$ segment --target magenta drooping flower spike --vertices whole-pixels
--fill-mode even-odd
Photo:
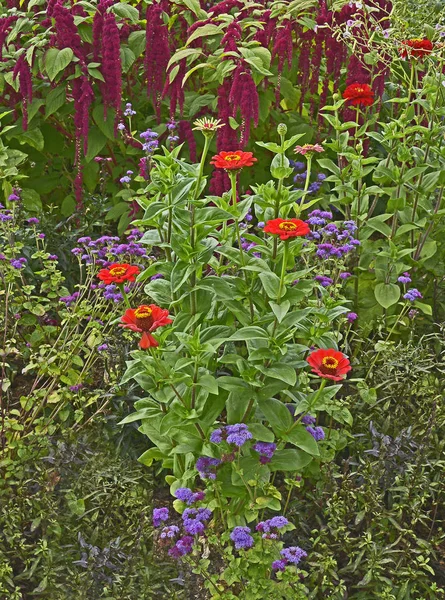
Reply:
[[[161,98],[164,94],[165,82],[165,75],[170,57],[170,51],[168,35],[168,27],[163,23],[162,13],[166,11],[165,1],[158,4],[154,3],[147,8],[146,15],[146,45],[145,60],[144,64],[147,83],[147,94],[151,99],[159,121],[160,118],[160,104]]]

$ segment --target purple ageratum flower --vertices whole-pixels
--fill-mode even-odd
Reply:
[[[171,526],[164,527],[160,535],[160,538],[163,539],[169,538],[170,539],[175,538],[179,533],[179,527],[175,525],[171,525]]]
[[[78,247],[71,249],[71,253],[76,256],[81,255],[83,252],[84,251],[80,248]]]
[[[349,220],[351,221],[344,221],[343,224],[343,228],[344,228],[351,233],[355,233],[357,229],[357,225],[355,221]]]
[[[265,227],[265,222],[261,221],[259,222],[258,223],[258,228],[262,228],[261,229]]]
[[[39,219],[35,217],[30,217],[32,218],[28,218],[27,221],[28,224],[32,224],[35,225],[39,223],[40,221]]]
[[[322,287],[329,287],[333,282],[334,281],[330,278],[326,276],[322,275],[318,275],[314,277],[315,281],[319,282]]]
[[[319,173],[317,176],[318,181],[322,181],[321,182],[325,180],[327,176],[323,173]]]
[[[55,261],[59,260],[58,259],[58,256],[54,254],[50,254],[48,257],[48,260]]]
[[[286,560],[282,559],[281,560],[277,560],[273,562],[271,566],[274,571],[284,571],[287,565],[288,564]]]
[[[419,313],[420,312],[416,309],[411,309],[408,313],[408,317],[413,320]]]
[[[171,557],[175,558],[179,558],[192,552],[194,540],[194,538],[190,536],[185,536],[178,540],[173,548],[170,549],[168,553]]]
[[[284,548],[280,553],[288,562],[296,565],[303,559],[307,557],[307,553],[299,547],[292,547]]]
[[[12,202],[16,202],[20,200],[20,198],[19,194],[17,190],[13,190],[13,191],[8,197],[8,201]]]
[[[83,387],[83,384],[80,383],[69,387],[69,390],[75,393],[79,392]]]
[[[153,275],[150,279],[150,281],[154,281],[158,279],[164,278],[165,277],[161,274],[160,273]]]
[[[90,237],[86,236],[78,238],[77,243],[82,244],[88,244],[92,241]]]
[[[247,527],[238,526],[234,528],[230,535],[230,539],[234,542],[236,550],[244,549],[248,549],[254,545],[254,540],[251,534],[251,530]]]
[[[110,284],[105,286],[103,294],[104,299],[112,301],[116,303],[122,302],[123,298],[123,297],[116,284]]]
[[[198,535],[202,534],[205,530],[206,526],[203,522],[196,519],[186,519],[183,521],[183,525],[186,532],[192,535]]]
[[[120,181],[119,179],[120,183],[130,183],[131,181],[131,177],[126,175],[122,177],[121,176]]]
[[[146,142],[152,140],[156,140],[158,137],[158,133],[157,133],[150,129],[149,129],[140,134],[140,138]]]
[[[198,471],[200,476],[203,480],[207,479],[214,480],[216,479],[216,469],[221,463],[220,459],[203,456],[196,461],[195,467]]]
[[[275,443],[261,442],[257,442],[253,447],[254,450],[260,454],[260,463],[265,464],[270,462],[272,458],[277,446]]]
[[[45,237],[46,237],[44,233],[40,233],[39,235],[38,233],[38,238],[41,239],[45,239]]]
[[[97,347],[97,351],[99,352],[103,352],[109,349],[108,344],[104,343],[105,344],[102,344]]]
[[[169,516],[169,512],[168,508],[164,507],[160,508],[155,508],[153,511],[153,515],[152,515],[154,527],[158,527],[164,522],[168,520]]]
[[[23,258],[15,259],[10,259],[10,264],[14,269],[19,270],[24,268],[27,262],[27,259],[22,257]]]
[[[126,103],[126,107],[123,114],[128,117],[133,116],[137,114],[132,108],[132,104],[130,103]]]
[[[0,213],[0,222],[7,222],[13,220],[13,216],[10,214],[6,214]]]
[[[178,141],[179,140],[179,136],[177,135],[169,135],[167,139],[167,141],[174,142]]]
[[[223,441],[223,432],[222,428],[221,428],[214,430],[210,436],[210,441],[213,443],[219,444],[220,443]]]
[[[253,437],[248,428],[246,424],[242,423],[241,424],[227,425],[225,429],[227,436],[226,440],[228,444],[233,444],[239,447],[243,446],[247,441]]]
[[[159,142],[156,140],[151,140],[153,141],[145,142],[142,146],[143,150],[146,152],[151,154],[152,153],[156,151],[159,145]]]
[[[195,509],[188,508],[190,509],[185,509],[182,515],[183,523],[184,528],[186,532],[192,535],[199,535],[205,530],[206,526],[206,522],[211,518],[212,514],[210,510],[205,508]]]
[[[305,425],[311,425],[315,424],[316,420],[317,419],[313,416],[309,415],[304,415],[301,420],[301,423]]]
[[[341,272],[339,276],[341,280],[345,280],[352,276],[352,274],[348,272]]]
[[[407,284],[412,282],[412,280],[409,273],[408,272],[404,272],[401,276],[398,277],[398,282],[403,284]]]
[[[62,297],[59,298],[59,301],[64,303],[68,308],[72,304],[76,302],[80,294],[79,292],[75,292],[71,295]]]
[[[304,162],[298,161],[289,160],[290,166],[294,169],[298,171],[300,171],[306,168],[306,164]]]
[[[121,122],[117,125],[117,129],[120,131],[122,131],[126,129],[125,124]]]
[[[186,503],[191,504],[190,500],[192,499],[193,495],[193,491],[189,488],[183,487],[185,488],[178,488],[174,494],[176,498]]]
[[[283,516],[275,516],[269,520],[269,524],[271,528],[275,528],[280,529],[288,525],[289,521]]]
[[[423,297],[421,293],[415,288],[411,288],[413,289],[407,291],[407,292],[403,297],[404,299],[408,301],[413,302],[418,299],[422,299]]]
[[[354,312],[349,312],[351,313],[347,313],[346,317],[349,323],[353,323],[358,317],[358,315]]]
[[[314,428],[311,426],[307,426],[306,429],[312,436],[317,442],[325,439],[325,433],[322,427],[318,426]]]

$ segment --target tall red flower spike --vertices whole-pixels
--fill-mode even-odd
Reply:
[[[320,349],[311,353],[306,360],[312,368],[312,372],[323,378],[335,381],[341,381],[344,377],[351,369],[350,363],[347,357],[342,353],[334,349]]]
[[[269,220],[266,224],[263,231],[272,234],[279,235],[281,240],[284,241],[290,238],[306,236],[310,233],[309,225],[305,222],[299,219],[286,219],[276,218],[278,219]]]
[[[147,349],[150,347],[157,347],[159,344],[155,338],[150,333],[158,328],[173,323],[169,317],[169,313],[167,309],[163,309],[156,305],[151,304],[149,305],[142,305],[135,309],[127,309],[125,313],[121,318],[121,322],[120,326],[142,334],[139,346],[143,349]]]

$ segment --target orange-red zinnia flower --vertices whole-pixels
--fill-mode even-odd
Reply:
[[[405,59],[410,58],[421,58],[426,55],[432,52],[433,48],[433,43],[429,39],[417,38],[402,41],[402,46],[400,52],[401,57]]]
[[[286,240],[290,238],[309,235],[310,229],[307,223],[298,219],[286,219],[276,218],[278,219],[269,220],[264,227],[264,232],[279,235],[281,240]]]
[[[320,349],[311,353],[306,360],[312,368],[312,372],[323,378],[329,379],[335,381],[339,381],[344,379],[344,375],[351,370],[350,362],[344,354],[334,349]]]
[[[140,273],[140,269],[136,266],[132,266],[125,263],[121,264],[119,263],[115,263],[108,268],[100,270],[97,276],[100,279],[106,284],[108,285],[113,283],[117,284],[121,284],[125,282],[134,282],[136,276]]]
[[[347,86],[343,93],[343,98],[348,101],[349,104],[355,106],[371,106],[374,101],[374,93],[370,85],[358,83],[354,83],[348,86]]]
[[[157,347],[159,344],[155,338],[150,333],[158,328],[173,323],[169,317],[169,313],[167,309],[163,309],[156,305],[151,304],[149,305],[142,305],[135,309],[127,309],[125,313],[121,318],[121,327],[130,329],[133,331],[143,333],[139,344],[142,349],[146,349],[150,347]]]
[[[248,166],[252,166],[257,160],[251,152],[246,152],[239,150],[230,152],[222,151],[213,157],[210,163],[217,168],[221,168],[227,170],[237,170]]]

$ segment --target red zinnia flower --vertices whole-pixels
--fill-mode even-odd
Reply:
[[[286,240],[290,238],[309,235],[310,229],[307,223],[298,219],[286,219],[276,218],[278,219],[269,220],[264,227],[264,232],[279,235],[281,240]]]
[[[116,263],[111,265],[108,269],[104,269],[100,270],[97,276],[100,279],[106,284],[108,285],[112,283],[119,284],[126,282],[134,282],[136,276],[140,273],[140,269],[138,267],[125,264]]]
[[[426,55],[432,52],[433,48],[433,43],[428,39],[416,38],[411,39],[402,41],[402,48],[400,49],[400,53],[401,57],[405,59],[410,58],[421,58]]]
[[[356,106],[371,106],[374,101],[374,93],[370,85],[366,84],[357,83],[353,83],[347,87],[343,93],[343,98],[349,101],[349,104]]]
[[[231,152],[222,151],[213,157],[210,163],[217,168],[221,168],[227,170],[237,170],[248,166],[252,166],[257,160],[251,152],[246,152],[239,150]]]
[[[159,344],[155,338],[149,333],[160,327],[173,323],[169,317],[169,313],[167,309],[163,309],[153,304],[148,305],[142,305],[135,309],[127,309],[125,313],[121,318],[122,323],[121,327],[130,329],[133,331],[143,333],[139,344],[142,349],[146,349],[150,347],[157,347]]]
[[[344,354],[334,349],[320,349],[311,353],[306,360],[312,368],[312,372],[323,378],[329,379],[335,381],[342,381],[344,375],[351,370],[350,362]]]

